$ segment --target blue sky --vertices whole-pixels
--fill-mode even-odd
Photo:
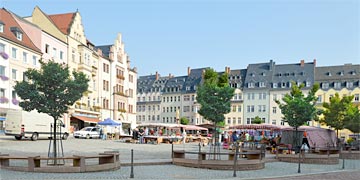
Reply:
[[[298,63],[303,58],[307,63],[317,59],[317,66],[340,65],[347,63],[360,64],[360,1],[354,0],[236,0],[95,0],[1,0],[0,5],[21,16],[30,16],[33,9],[37,4],[46,14],[54,14],[74,12],[78,9],[81,15],[87,38],[96,45],[112,44],[118,32],[122,33],[126,51],[130,55],[132,67],[137,67],[140,75],[154,74],[157,70],[163,77],[170,73],[178,76],[187,74],[187,67],[195,68],[211,67],[218,71],[224,71],[226,65],[234,69],[245,69],[249,63],[255,63],[268,62],[271,58],[278,64]]]

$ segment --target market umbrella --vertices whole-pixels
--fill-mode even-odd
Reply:
[[[122,124],[117,122],[116,122],[113,120],[109,118],[105,119],[104,121],[98,122],[98,125],[105,125],[114,126],[118,126]]]

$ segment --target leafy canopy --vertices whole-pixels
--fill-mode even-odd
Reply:
[[[347,116],[345,118],[345,127],[354,133],[360,133],[360,111],[357,106],[354,105],[350,107],[347,112]]]
[[[349,123],[351,119],[356,116],[356,110],[357,108],[352,106],[352,100],[355,96],[345,96],[341,98],[340,97],[338,93],[336,93],[330,100],[329,104],[328,102],[323,103],[324,111],[323,109],[323,114],[324,118],[320,119],[320,123],[326,124],[326,125],[331,127],[338,131],[339,130],[344,129],[348,121]]]
[[[216,123],[224,121],[225,118],[224,115],[230,112],[231,99],[234,94],[234,89],[229,86],[228,78],[228,74],[224,73],[219,76],[217,72],[210,68],[205,70],[203,84],[198,88],[197,93],[197,100],[201,106],[200,110],[197,112],[205,118]]]
[[[304,95],[301,89],[304,87],[304,83],[298,86],[295,82],[292,82],[292,85],[290,94],[286,94],[282,99],[284,103],[282,103],[278,100],[276,100],[276,102],[279,106],[283,115],[283,119],[291,126],[297,128],[302,125],[308,121],[312,120],[316,116],[316,112],[315,103],[317,99],[315,95],[316,91],[320,88],[318,84],[314,84],[312,88],[310,90],[307,96]]]
[[[56,63],[52,61],[47,62],[47,63],[40,60],[41,68],[40,70],[30,69],[24,73],[28,80],[26,81],[16,82],[15,91],[22,100],[19,105],[26,111],[30,111],[35,109],[39,112],[48,114],[54,118],[54,120],[60,118],[63,114],[67,112],[69,106],[73,105],[77,100],[81,98],[83,93],[88,89],[88,83],[89,79],[81,72],[72,72],[72,76],[70,76],[68,67],[62,64]]]
[[[188,119],[185,117],[181,117],[180,120],[180,124],[187,125],[189,124],[189,119]]]

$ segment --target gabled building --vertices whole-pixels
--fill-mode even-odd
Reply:
[[[20,25],[15,18],[16,16],[8,10],[2,7],[0,10],[0,118],[5,119],[7,109],[21,109],[18,105],[20,99],[17,96],[13,88],[16,81],[27,80],[23,73],[30,68],[39,68],[38,61],[42,55],[41,51],[31,40],[29,36],[26,32]],[[0,127],[4,127],[1,125],[0,123]]]
[[[110,103],[109,111],[104,110],[104,114],[110,113],[108,117],[121,122],[124,130],[126,131],[130,128],[132,129],[136,127],[136,98],[137,76],[137,70],[135,67],[131,67],[131,63],[130,58],[126,52],[125,47],[120,32],[112,45],[96,46],[96,48],[101,50],[103,54],[104,58],[108,60],[106,63],[104,60],[103,67],[104,73],[109,74],[109,79],[103,78],[103,86],[106,91],[110,92],[110,95],[103,94],[106,101]]]

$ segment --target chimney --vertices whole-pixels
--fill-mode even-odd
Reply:
[[[230,74],[230,67],[227,67],[227,74]]]
[[[156,80],[160,79],[159,78],[159,75],[157,71],[156,72]]]
[[[315,60],[314,58],[313,63],[316,68],[316,59]]]
[[[172,76],[170,72],[169,74],[169,78],[172,78]]]
[[[306,61],[302,60],[300,62],[301,67],[304,67],[304,62]]]
[[[202,72],[202,79],[204,79],[205,73],[205,69],[203,69]]]
[[[269,63],[269,70],[272,71],[273,70],[273,66],[274,64],[272,58]]]
[[[187,72],[188,76],[190,76],[191,69],[192,68],[188,67]]]

